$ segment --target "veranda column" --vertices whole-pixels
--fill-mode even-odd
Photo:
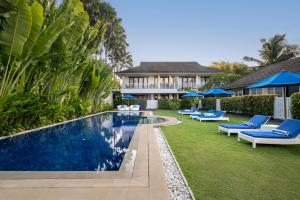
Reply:
[[[159,90],[160,88],[160,75],[158,75],[157,86]]]
[[[195,86],[197,87],[200,86],[199,76],[197,75],[196,76]]]

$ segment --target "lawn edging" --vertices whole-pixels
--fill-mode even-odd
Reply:
[[[158,127],[161,133],[162,137],[168,148],[172,157],[173,157],[174,161],[179,172],[187,188],[189,193],[190,193],[191,198],[194,200],[196,200],[194,195],[193,192],[189,186],[189,185],[179,165],[175,157],[175,156],[172,151],[162,130],[161,127]],[[178,122],[181,123],[182,123],[182,121]]]

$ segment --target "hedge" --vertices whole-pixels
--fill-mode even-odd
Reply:
[[[159,99],[158,102],[158,109],[170,109],[174,110],[183,109],[189,109],[191,108],[193,104],[193,100],[191,99]]]
[[[276,95],[246,95],[248,96],[234,97],[229,97],[221,98],[221,106],[222,110],[224,110],[228,112],[238,113],[249,114],[247,115],[263,114],[273,116],[274,112],[274,99]]]
[[[294,119],[300,119],[300,93],[294,93],[291,97],[291,112]]]
[[[210,97],[202,99],[202,108],[206,110],[212,109],[216,109],[216,99],[218,98],[214,97]]]
[[[172,99],[170,100],[169,101],[169,106],[171,110],[176,110],[180,109],[181,105],[181,100],[179,99]]]
[[[169,102],[168,101],[170,100],[166,99],[159,99],[158,102],[158,109],[170,109]]]
[[[190,98],[184,98],[186,99],[181,99],[180,102],[180,109],[190,109],[193,105],[193,100]]]

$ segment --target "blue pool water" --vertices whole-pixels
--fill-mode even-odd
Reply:
[[[102,114],[49,128],[0,140],[0,171],[114,171],[119,169],[134,133],[135,129],[141,118],[140,113],[133,115],[123,115],[119,113],[105,113]]]

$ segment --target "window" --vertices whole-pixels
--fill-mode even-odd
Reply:
[[[182,86],[183,88],[190,87],[194,87],[195,85],[195,77],[182,77]]]
[[[283,94],[283,88],[281,87],[276,87],[274,88],[268,88],[268,94],[275,94],[279,96],[282,96]]]
[[[129,87],[132,88],[138,88],[142,89],[143,88],[147,88],[148,84],[148,78],[146,77],[129,77]]]
[[[278,96],[283,96],[283,88],[281,87],[276,87],[275,90],[275,94],[280,95]]]
[[[249,95],[249,89],[243,89],[243,94],[245,95]]]
[[[169,84],[170,88],[173,89],[175,88],[176,80],[175,76],[171,76],[171,78]]]
[[[287,95],[288,97],[292,95],[294,93],[299,92],[299,86],[291,86],[287,87]]]
[[[275,94],[275,88],[268,88],[268,94]]]
[[[169,77],[160,77],[160,85],[162,89],[168,88],[169,84]]]
[[[256,94],[262,94],[262,88],[257,88],[256,90]]]
[[[256,95],[256,88],[254,88],[250,90],[252,95]]]

